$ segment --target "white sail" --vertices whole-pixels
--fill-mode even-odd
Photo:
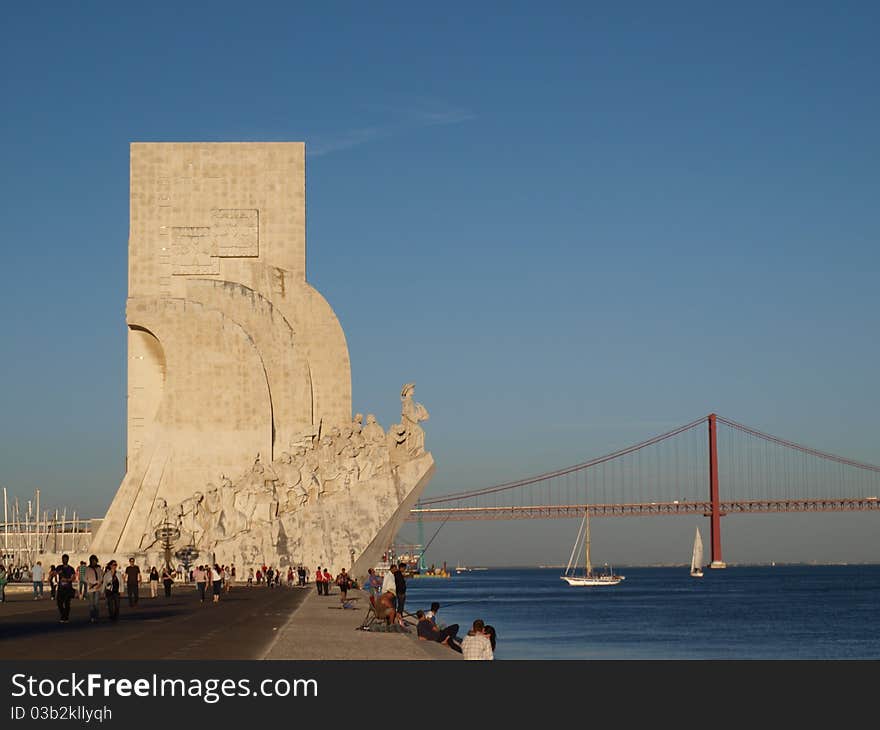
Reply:
[[[699,528],[697,528],[694,541],[692,554],[691,571],[692,574],[701,572],[703,561],[703,547]]]
[[[624,576],[615,575],[609,567],[606,575],[593,574],[590,553],[589,509],[585,513],[575,540],[565,573],[560,577],[572,586],[607,586],[616,585],[624,580]],[[583,547],[585,568],[583,575],[577,575],[577,557]]]

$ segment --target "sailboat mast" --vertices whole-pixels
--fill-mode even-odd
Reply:
[[[589,515],[589,509],[588,507],[585,516],[585,566],[586,574],[588,577],[592,575],[592,568],[590,556],[590,538]]]

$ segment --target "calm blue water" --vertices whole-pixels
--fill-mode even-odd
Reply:
[[[425,578],[408,580],[407,611],[425,608],[434,600],[441,602],[440,620],[447,624],[460,623],[462,636],[477,617],[497,628],[496,659],[880,659],[880,565],[865,566],[811,566],[733,567],[719,571],[706,570],[704,579],[691,579],[686,568],[618,568],[627,579],[616,587],[576,588],[563,583],[558,569],[493,569],[456,575],[448,579]]]

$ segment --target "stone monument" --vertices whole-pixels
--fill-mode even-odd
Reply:
[[[330,305],[305,279],[305,148],[303,143],[137,143],[131,144],[128,333],[127,472],[91,547],[100,557],[138,555],[157,565],[167,549],[159,535],[171,525],[180,533],[172,549],[199,553],[198,562],[232,563],[242,569],[263,563],[277,567],[300,564],[364,572],[379,559],[435,471],[419,422],[428,419],[427,409],[413,401],[414,383],[403,386],[401,420],[385,433],[373,415],[352,417],[350,366],[345,335]]]

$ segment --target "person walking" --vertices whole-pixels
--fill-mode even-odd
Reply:
[[[96,623],[99,617],[99,603],[103,589],[103,579],[104,573],[100,566],[96,555],[89,556],[89,564],[85,570],[86,596],[89,603],[90,623]]]
[[[248,587],[252,587],[254,580],[254,572],[253,568],[250,568],[248,574],[247,579],[247,583]]]
[[[157,568],[153,565],[150,570],[149,577],[150,594],[153,599],[157,598],[158,593],[159,575]],[[163,567],[163,574],[165,570]]]
[[[326,566],[323,571],[324,587],[325,595],[330,595],[331,586],[333,583],[334,579]]]
[[[174,571],[166,565],[167,566],[163,566],[162,574],[161,578],[164,586],[164,593],[165,597],[170,598],[172,594],[172,587],[174,580]]]
[[[136,606],[139,598],[139,586],[141,582],[141,570],[135,563],[135,557],[129,558],[129,564],[125,570],[127,594],[130,607]]]
[[[213,568],[214,574],[213,572],[212,580],[213,602],[215,603],[219,602],[222,589],[223,577],[222,571],[219,565],[215,564]]]
[[[49,577],[50,593],[50,599],[54,601],[56,600],[58,582],[57,569],[55,565],[50,565]]]
[[[74,583],[77,573],[73,566],[69,565],[69,555],[65,553],[62,557],[62,564],[56,568],[56,575],[57,585],[56,592],[60,618],[59,623],[68,623],[70,611],[70,604],[75,592]]]
[[[3,564],[0,564],[0,603],[5,603],[5,590],[8,578],[7,577],[7,572]]]
[[[120,604],[120,579],[117,571],[118,565],[115,560],[111,560],[107,567],[103,577],[103,586],[107,604],[109,619],[114,622],[118,620]]]
[[[336,579],[336,584],[340,590],[340,602],[344,605],[347,598],[347,593],[349,589],[350,579],[349,575],[347,573],[345,568],[342,568]]]
[[[199,565],[194,572],[195,580],[199,594],[201,603],[204,603],[206,593],[207,577],[206,566]]]
[[[32,576],[34,600],[40,600],[43,596],[43,586],[44,572],[41,561],[37,561],[31,570]]]
[[[318,596],[324,594],[323,581],[323,575],[322,571],[321,566],[317,566],[315,577]]]
[[[80,561],[77,571],[78,575],[78,590],[77,595],[79,599],[86,600],[86,587],[85,572],[87,567],[85,561]]]

